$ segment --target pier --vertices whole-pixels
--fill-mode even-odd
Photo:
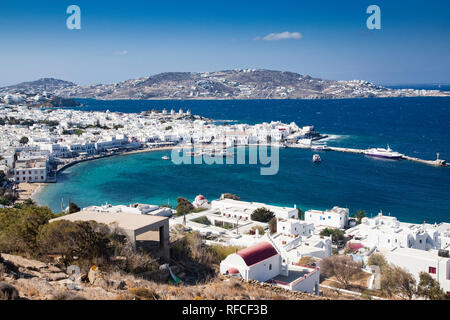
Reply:
[[[438,152],[436,160],[428,160],[422,159],[415,157],[411,157],[403,154],[401,159],[420,163],[439,167],[448,167],[449,165],[445,160],[441,159],[439,159],[439,154]],[[365,150],[363,149],[350,148],[336,147],[327,146],[327,149],[323,151],[330,151],[343,152],[360,154],[364,154]],[[296,148],[309,149],[313,150],[311,146],[295,144],[296,145],[287,145],[287,147],[292,148]]]

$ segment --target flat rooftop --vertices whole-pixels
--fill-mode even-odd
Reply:
[[[281,281],[287,283],[291,283],[298,279],[303,277],[311,272],[312,271],[307,269],[303,270],[293,270],[289,269],[289,273],[288,276],[280,275],[275,276],[277,277],[272,278],[272,280]]]
[[[158,216],[127,213],[119,212],[121,213],[106,213],[91,211],[86,210],[71,214],[60,217],[50,220],[50,222],[61,220],[76,221],[94,221],[108,225],[115,223],[122,229],[131,230],[137,230],[142,228],[168,219],[167,217]]]

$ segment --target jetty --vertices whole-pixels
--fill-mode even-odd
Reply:
[[[420,163],[434,166],[439,167],[446,167],[450,166],[445,160],[439,158],[439,154],[438,152],[435,160],[430,160],[422,159],[405,155],[402,155],[401,159]],[[344,152],[349,153],[364,154],[365,149],[348,148],[327,146],[324,151],[329,151]],[[290,148],[294,148],[311,149],[312,146],[307,145],[295,144],[285,145]]]

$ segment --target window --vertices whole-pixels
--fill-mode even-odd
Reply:
[[[420,238],[419,243],[422,243],[422,240]]]
[[[269,270],[272,270],[272,264],[269,264]]]
[[[432,274],[436,274],[436,268],[434,267],[429,267],[429,273]]]

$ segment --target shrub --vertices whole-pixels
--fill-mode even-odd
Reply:
[[[176,215],[179,216],[190,213],[191,211],[195,209],[194,207],[189,200],[186,199],[181,197],[178,197],[177,200],[178,206],[177,204],[176,211]]]
[[[53,217],[51,211],[47,208],[32,205],[19,208],[0,209],[0,251],[12,253],[23,253],[33,255],[38,251],[38,247],[36,239],[40,229],[44,225]]]
[[[19,141],[19,143],[24,145],[28,143],[29,142],[29,138],[27,137],[22,137]]]
[[[337,281],[341,284],[347,289],[350,285],[350,281],[361,272],[360,264],[354,261],[351,257],[347,256],[337,256],[328,257],[323,259],[321,265],[321,271],[325,276],[330,277],[335,277]]]
[[[251,219],[255,221],[264,222],[266,223],[270,221],[271,219],[275,217],[274,213],[268,209],[264,208],[259,208],[255,210],[254,210],[252,214],[251,215]]]
[[[368,260],[368,266],[374,265],[378,266],[382,271],[386,266],[387,268],[388,264],[385,258],[382,254],[372,253],[374,254],[371,254]]]
[[[140,287],[136,287],[128,289],[128,292],[132,294],[136,299],[141,300],[157,300],[159,299],[159,295],[153,290],[148,288]]]
[[[100,264],[109,260],[114,255],[114,250],[110,236],[110,231],[108,226],[91,221],[78,221],[74,222],[65,220],[59,220],[43,226],[38,235],[38,241],[42,254],[54,254],[61,255],[63,263],[67,266],[77,261],[81,266],[88,267],[94,264]]]
[[[78,205],[72,202],[70,202],[69,207],[69,214],[75,213],[80,211],[81,210],[78,206]]]
[[[241,198],[234,194],[229,193],[226,193],[222,194],[221,198],[224,199],[230,199],[240,201],[241,199]]]
[[[427,273],[422,271],[419,275],[419,282],[417,290],[417,294],[428,299],[433,300],[441,300],[448,299],[448,298],[444,292],[440,287],[439,283],[434,279]]]
[[[204,216],[191,220],[194,222],[195,222],[206,225],[210,225],[211,223],[206,216]]]
[[[320,233],[321,236],[332,236],[332,242],[335,243],[339,242],[340,241],[344,241],[344,243],[346,239],[345,237],[345,233],[343,230],[331,228],[324,228]]]
[[[244,248],[243,247],[235,246],[227,246],[217,245],[213,245],[210,247],[212,251],[217,259],[218,263],[219,262],[225,259],[227,256],[240,250]]]
[[[277,232],[277,219],[274,217],[269,220],[269,226],[270,234],[273,234]]]

